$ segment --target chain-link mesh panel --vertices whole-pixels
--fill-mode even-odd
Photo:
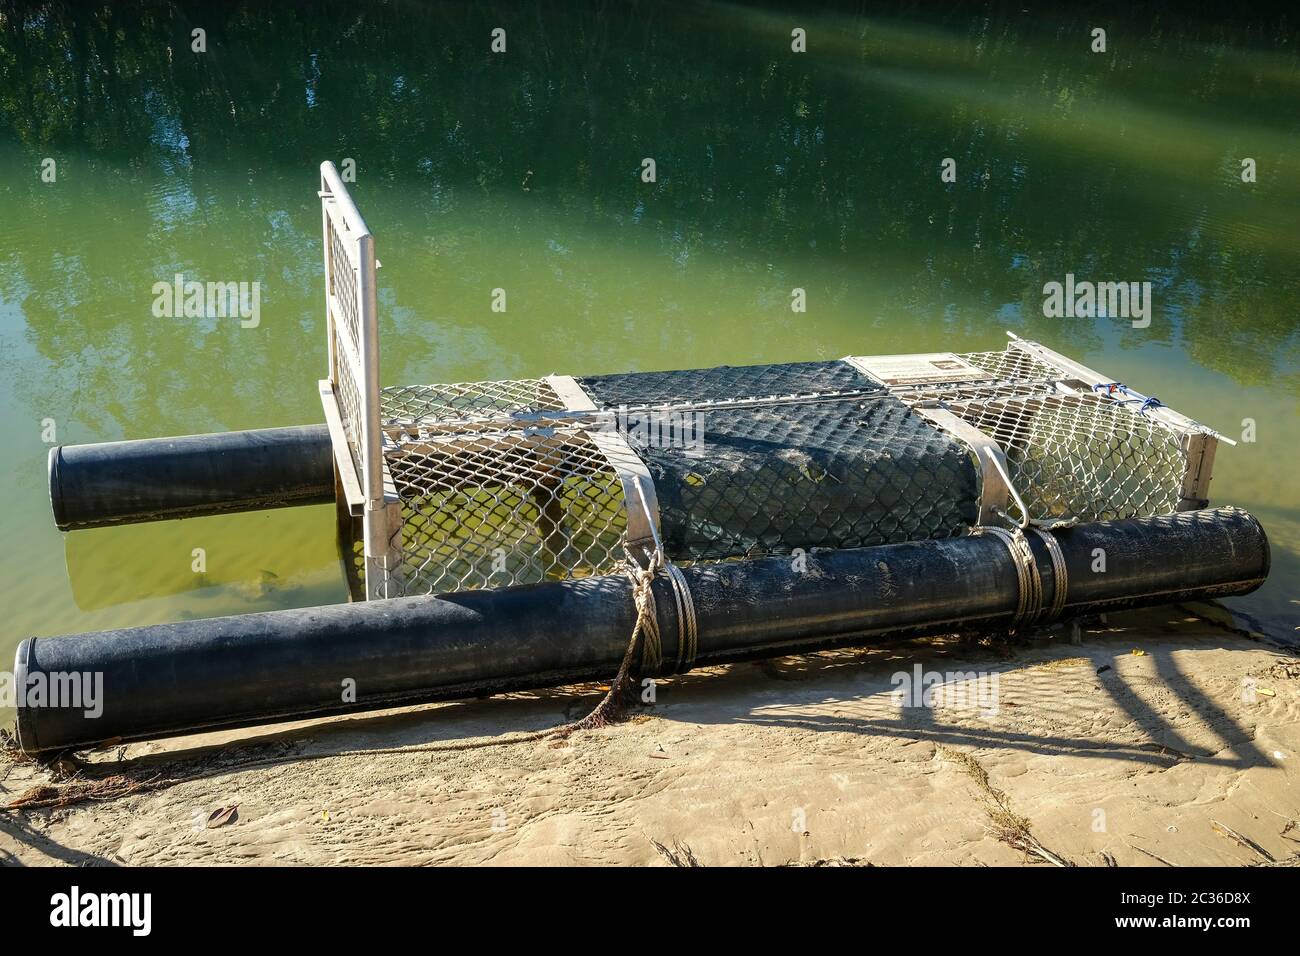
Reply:
[[[381,421],[386,426],[406,426],[416,434],[422,426],[449,423],[466,424],[476,422],[508,420],[541,412],[563,410],[563,404],[552,388],[543,380],[531,379],[396,387],[381,390]]]
[[[384,455],[402,506],[402,558],[398,576],[404,595],[503,586],[614,572],[621,565],[626,518],[621,483],[603,453],[579,427],[560,422],[565,406],[547,381],[531,379],[396,387],[381,390],[381,421],[390,438]]]
[[[1019,396],[948,403],[947,407],[997,442],[1005,452],[1010,478],[1033,518],[1091,521],[1160,515],[1176,511],[1187,460],[1177,434],[1131,407],[1096,394]]]
[[[664,546],[674,560],[694,560],[787,553],[796,548],[847,548],[964,534],[977,516],[978,474],[965,450],[934,429],[891,396],[863,400],[756,406],[742,413],[705,411],[703,449],[694,456],[674,447],[641,449],[657,488]]]
[[[387,448],[386,460],[403,508],[403,542],[400,577],[406,595],[512,585],[614,572],[621,566],[626,518],[623,491],[617,474],[586,432],[573,427],[452,436],[438,441],[403,441]]]
[[[979,368],[992,374],[996,379],[1041,382],[1047,382],[1059,379],[1063,376],[1061,370],[1022,350],[1009,345],[1003,351],[993,351],[966,353],[959,356]]]
[[[995,441],[1004,450],[1012,482],[1035,520],[1072,519],[1088,521],[1166,514],[1177,510],[1187,463],[1181,432],[1143,412],[1142,403],[1104,392],[1071,393],[1059,385],[1069,379],[1064,370],[1012,344],[1002,351],[966,353],[959,357],[990,374],[989,381],[934,383],[892,389],[908,405],[939,402]]]

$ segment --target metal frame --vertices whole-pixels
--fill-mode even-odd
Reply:
[[[328,376],[318,384],[330,433],[338,479],[349,515],[361,517],[367,599],[389,597],[401,591],[396,577],[400,564],[401,507],[383,459],[384,437],[380,422],[376,263],[373,236],[346,189],[332,161],[320,166],[327,328]],[[355,420],[349,421],[342,392],[353,390],[358,407],[354,411]],[[336,261],[340,248],[345,261]]]
[[[454,448],[433,450],[443,432],[480,431],[490,435],[501,423],[488,416],[481,422],[421,423],[413,436],[401,422],[384,425],[379,373],[375,240],[331,161],[319,167],[326,299],[328,374],[318,385],[334,455],[340,526],[350,528],[360,518],[367,600],[402,595],[403,509],[386,457],[428,445],[431,454],[450,453]],[[552,427],[560,420],[580,424],[621,483],[626,512],[626,543],[633,555],[658,543],[658,503],[653,479],[643,460],[616,429],[607,427],[615,417],[597,406],[575,378],[553,374],[542,380],[558,397],[562,410],[540,414]],[[1004,515],[1016,489],[1010,487],[1005,452],[993,438],[955,413],[936,397],[918,388],[911,404],[916,412],[972,449],[982,474],[978,524],[990,525]],[[1166,406],[1143,407],[1150,417],[1178,436],[1187,463],[1181,486],[1178,511],[1205,508],[1217,442],[1230,440]],[[1058,371],[1060,378],[1044,384],[1062,394],[1076,394],[1113,381],[1055,351],[1007,332],[1013,348]],[[682,404],[687,407],[743,407],[752,403],[819,401],[823,395],[793,395]],[[912,388],[887,386],[884,390],[857,396],[865,399],[910,392]],[[857,355],[842,360],[874,379]],[[1128,396],[1143,401],[1146,397],[1128,389]]]

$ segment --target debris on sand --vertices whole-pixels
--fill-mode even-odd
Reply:
[[[941,745],[936,748],[936,756],[958,763],[975,782],[988,801],[986,808],[992,824],[991,831],[1002,842],[1024,853],[1061,867],[1072,867],[1077,864],[1048,849],[1033,835],[1028,819],[1017,814],[1012,810],[1005,794],[991,785],[987,771],[976,759],[968,754],[956,752]]]

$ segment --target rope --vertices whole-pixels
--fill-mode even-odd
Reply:
[[[634,640],[639,633],[642,637],[640,672],[645,673],[660,673],[663,663],[662,637],[659,627],[656,602],[652,585],[659,570],[663,570],[672,589],[677,621],[677,651],[674,671],[679,674],[689,671],[694,665],[698,650],[698,621],[690,588],[683,572],[656,547],[643,568],[629,554],[624,569],[633,586],[633,598],[637,613],[637,620],[634,630]]]
[[[663,664],[663,649],[653,585],[657,572],[663,569],[672,586],[678,625],[677,673],[684,673],[694,665],[698,649],[698,624],[692,596],[684,575],[665,555],[656,537],[656,546],[642,567],[628,551],[624,569],[632,585],[637,618],[619,669],[604,698],[587,717],[539,735],[565,737],[577,730],[606,726],[615,720],[622,707],[622,701],[632,682],[633,663],[640,649],[640,665],[636,670],[640,675],[661,673]]]
[[[1148,409],[1166,407],[1158,398],[1146,396],[1130,389],[1121,382],[1110,382],[1108,383],[1099,383],[1092,386],[1094,392],[1104,392],[1106,396],[1122,404],[1139,403],[1138,414],[1145,414]],[[1116,393],[1122,394],[1125,398],[1115,398]]]
[[[634,646],[639,636],[643,638],[641,646],[641,672],[646,673],[657,673],[662,665],[662,640],[658,624],[657,610],[652,585],[657,569],[662,563],[662,552],[656,549],[644,569],[629,556],[626,562],[625,571],[633,586],[633,599],[637,617],[631,640]]]
[[[586,717],[557,726],[506,738],[405,748],[372,748],[293,756],[255,763],[275,763],[346,756],[460,752],[551,739],[566,739],[575,732],[608,726],[618,718],[624,696],[631,682],[632,664],[639,646],[641,650],[640,673],[657,673],[662,665],[662,646],[652,585],[657,571],[662,567],[672,585],[678,617],[678,636],[677,672],[682,673],[693,667],[698,649],[698,624],[692,596],[684,575],[664,554],[656,539],[656,547],[643,568],[628,553],[625,570],[632,583],[637,619],[618,671],[604,697]],[[37,787],[8,804],[0,804],[0,812],[26,807],[61,807],[87,799],[99,799],[170,786],[188,778],[136,781],[124,776],[111,778],[112,792],[97,796],[89,790],[66,792],[63,788]]]
[[[1148,408],[1155,408],[1164,407],[1164,404],[1158,398],[1152,397],[1148,397],[1143,402],[1138,410],[1140,414],[1145,414]]]
[[[693,667],[698,649],[698,624],[692,595],[685,577],[666,555],[655,522],[651,520],[649,528],[654,544],[654,551],[649,556],[645,567],[641,568],[627,551],[627,572],[633,583],[638,620],[632,641],[636,641],[636,630],[645,630],[647,638],[642,655],[642,673],[659,671],[662,664],[662,642],[659,632],[652,587],[655,572],[663,568],[672,587],[677,615],[677,650],[676,673],[684,673]],[[637,481],[636,489],[640,498],[644,514],[650,515],[654,513],[647,502],[645,488]]]
[[[633,663],[640,647],[641,655],[640,674],[657,673],[662,666],[662,645],[652,585],[658,568],[665,567],[673,581],[679,608],[679,633],[682,626],[681,608],[684,602],[689,638],[690,654],[684,657],[679,646],[679,670],[688,668],[694,660],[697,639],[694,606],[684,577],[663,555],[657,546],[642,568],[628,552],[624,571],[632,582],[637,618],[617,673],[604,697],[586,717],[547,729],[509,738],[458,744],[447,744],[418,748],[396,748],[395,753],[462,751],[555,738],[565,739],[575,732],[608,726],[618,718],[625,695],[632,682]],[[387,753],[386,748],[352,753]]]

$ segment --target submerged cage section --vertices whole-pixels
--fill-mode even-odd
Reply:
[[[550,385],[539,379],[386,389],[381,393],[385,461],[401,506],[402,546],[397,575],[406,594],[505,586],[609,573],[621,564],[628,525],[626,496],[613,460],[580,422],[564,415],[563,403]]]
[[[373,239],[330,163],[322,166],[322,216],[327,284],[329,375],[320,386],[336,462],[336,493],[359,596],[374,598],[511,586],[610,573],[659,549],[674,562],[712,561],[966,535],[982,526],[1051,525],[1169,514],[1206,507],[1215,450],[1221,436],[1152,399],[1036,343],[1013,337],[1003,351],[847,357],[837,361],[380,388]]]

